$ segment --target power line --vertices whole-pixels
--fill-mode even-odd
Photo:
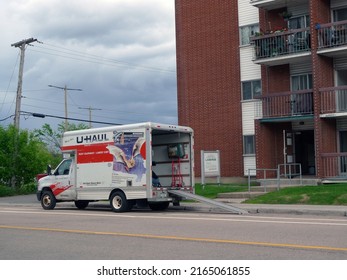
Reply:
[[[27,115],[30,115],[34,117],[43,118],[48,117],[60,119],[66,119],[65,117],[58,116],[54,115],[38,113],[23,111],[20,112]],[[90,121],[93,123],[103,124],[112,125],[122,125],[119,123],[101,122],[99,121]],[[73,118],[68,117],[67,119],[70,120],[77,121],[85,122],[89,122],[89,120]]]
[[[68,125],[67,118],[68,120],[68,116],[67,99],[67,93],[68,89],[70,91],[82,91],[82,89],[71,88],[67,88],[66,84],[64,87],[62,87],[51,85],[47,85],[50,87],[64,90],[64,97],[65,113],[65,131],[67,131]]]
[[[19,53],[18,53],[15,64],[13,68],[9,82],[7,88],[5,92],[4,98],[0,108],[0,113],[2,110],[3,106],[5,103],[5,101],[7,97],[8,92],[10,92],[9,89],[12,79],[14,75],[14,72],[18,62],[19,57]],[[10,111],[12,106],[10,106],[9,111]]]
[[[111,109],[106,108],[102,108],[103,109],[101,110],[107,114],[93,114],[93,117],[104,119],[109,119],[122,120],[125,122],[138,122],[138,120],[126,118],[123,117],[124,115],[136,117],[140,117],[157,116],[156,112],[151,111],[147,113],[143,113],[136,111],[111,110]],[[61,105],[65,103],[57,101],[53,101],[46,99],[42,99],[36,98],[28,97],[23,100],[33,100],[51,104],[57,104]],[[48,109],[48,107],[44,105],[40,106],[37,106],[38,103],[36,101],[35,105],[30,104],[26,104],[24,101],[23,106],[32,108],[43,109]],[[76,111],[72,111],[70,107],[69,114],[70,115],[83,115],[83,114]],[[68,96],[72,101],[74,108],[76,108],[81,107],[75,103],[68,92]],[[63,112],[56,106],[54,106],[50,111]],[[175,117],[172,115],[167,115],[165,116],[161,115],[164,117]],[[117,115],[121,115],[119,116],[117,118]]]
[[[91,122],[92,124],[92,111],[95,110],[103,110],[98,108],[93,108],[90,106],[88,107],[79,107],[79,109],[87,109],[89,112],[89,125],[90,129],[92,127]]]
[[[75,60],[104,65],[122,67],[133,68],[145,71],[153,71],[165,73],[176,73],[176,71],[172,70],[155,67],[137,64],[119,60],[108,58],[103,57],[91,54],[84,53],[69,49],[61,47],[57,47],[53,45],[40,42],[43,44],[49,45],[60,49],[48,48],[40,46],[35,46],[40,49],[47,50],[49,51],[42,51],[33,49],[29,49],[32,51],[46,54]],[[68,50],[68,52],[63,51],[59,50],[61,49]]]

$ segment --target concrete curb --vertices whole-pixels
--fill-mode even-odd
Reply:
[[[347,217],[347,206],[316,205],[285,205],[263,204],[244,204],[242,199],[216,199],[219,201],[247,211],[250,214],[276,214],[299,215],[335,216]],[[220,208],[199,202],[182,202],[180,206],[170,206],[168,210],[175,211],[195,211],[219,213],[232,213]],[[36,206],[40,208],[40,202],[37,200],[35,195],[22,195],[24,196],[4,197],[0,197],[0,206],[7,206],[30,207]],[[98,203],[93,203],[88,207],[93,208],[103,207],[102,208],[108,207],[108,202],[102,202]],[[75,207],[73,203],[64,203],[64,206]]]
[[[276,205],[254,204],[232,203],[232,205],[241,209],[248,211],[249,214],[276,214],[299,215],[305,215],[328,216],[334,216],[347,217],[347,206],[338,206],[302,205]],[[224,210],[215,208],[208,205],[204,205],[200,203],[182,203],[180,207],[183,207],[184,210],[212,212],[216,212],[231,213]]]

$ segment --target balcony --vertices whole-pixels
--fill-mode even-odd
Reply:
[[[321,153],[322,159],[322,169],[323,171],[322,178],[330,178],[335,180],[339,179],[343,180],[347,180],[347,153],[323,153],[322,155]]]
[[[344,55],[345,57],[347,54],[347,21],[341,21],[339,22],[330,23],[324,24],[316,24],[316,27],[318,35],[318,53],[325,56],[336,57]]]
[[[321,117],[330,117],[347,116],[347,86],[340,86],[336,87],[324,88],[320,89],[321,107]]]
[[[311,52],[311,44],[310,39],[309,28],[305,28],[301,29],[296,29],[287,31],[283,30],[279,30],[269,34],[258,36],[252,37],[251,41],[254,46],[254,62],[258,64],[263,64],[271,66],[276,65],[292,63],[296,61],[303,61],[304,57],[310,58]]]
[[[262,102],[257,103],[255,115],[257,119],[258,118],[269,121],[278,121],[290,119],[300,119],[311,118],[314,112],[313,109],[313,94],[312,90],[302,90],[300,91],[285,92],[258,97]]]
[[[286,6],[287,5],[286,0],[250,0],[250,4],[256,7],[260,8],[269,9],[267,10],[281,8]]]

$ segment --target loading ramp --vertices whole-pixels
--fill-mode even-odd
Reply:
[[[245,214],[249,212],[245,210],[234,206],[210,199],[194,194],[185,191],[170,189],[172,190],[168,190],[169,193],[186,199],[191,199],[208,204],[237,214]]]

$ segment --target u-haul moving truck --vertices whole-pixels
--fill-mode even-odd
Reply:
[[[57,202],[74,201],[77,208],[84,209],[91,202],[103,200],[108,200],[114,212],[128,211],[136,204],[148,204],[152,210],[165,210],[171,202],[179,204],[180,197],[170,194],[170,190],[174,189],[187,192],[194,193],[194,156],[193,145],[194,138],[192,129],[188,127],[153,123],[144,123],[66,132],[63,136],[61,149],[65,158],[52,173],[49,169],[46,176],[38,179],[38,186],[37,197],[44,209],[53,209]],[[152,171],[159,177],[159,183],[157,178]]]

